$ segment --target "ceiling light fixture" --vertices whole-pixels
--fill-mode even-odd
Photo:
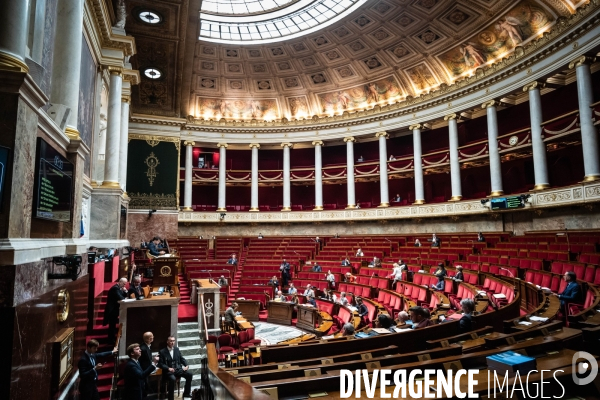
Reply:
[[[144,22],[150,24],[156,24],[161,22],[162,18],[156,13],[151,11],[145,10],[140,12],[139,11],[138,17]]]
[[[149,78],[154,80],[158,79],[162,76],[162,72],[160,70],[153,68],[149,68],[144,71],[144,75]]]

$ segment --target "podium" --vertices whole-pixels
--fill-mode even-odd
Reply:
[[[283,302],[269,301],[267,304],[268,313],[267,322],[272,323],[287,325],[292,325],[292,315],[295,305],[294,303],[287,302]]]
[[[219,335],[221,331],[220,322],[220,308],[221,310],[220,286],[212,279],[197,279],[193,281],[196,288],[197,296],[198,317],[205,316],[206,320],[206,328],[209,334],[214,334]]]
[[[260,301],[254,300],[234,300],[238,305],[238,312],[242,312],[242,317],[249,321],[259,321]]]
[[[178,281],[178,275],[179,257],[167,256],[169,257],[158,257],[153,260],[154,273],[153,280],[153,286],[177,285]]]
[[[154,342],[156,347],[166,345],[166,339],[171,334],[177,337],[178,309],[180,297],[172,297],[168,294],[164,295],[154,296],[140,300],[130,299],[120,301],[119,314],[119,321],[123,326],[121,339],[119,345],[119,356],[126,356],[126,352],[127,346],[133,343],[143,343],[143,332],[152,331],[156,339]]]
[[[299,304],[297,314],[297,322],[296,326],[309,332],[313,333],[318,323],[318,309],[314,307],[302,305]]]

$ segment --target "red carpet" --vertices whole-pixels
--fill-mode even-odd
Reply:
[[[193,304],[186,304],[180,303],[178,309],[178,323],[191,322],[198,322],[197,315],[197,305]]]

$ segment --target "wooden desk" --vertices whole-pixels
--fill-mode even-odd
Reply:
[[[260,301],[252,300],[236,300],[235,302],[239,305],[238,311],[242,313],[242,317],[249,321],[259,321]]]
[[[177,336],[178,308],[180,298],[168,295],[154,296],[140,300],[128,300],[120,301],[119,318],[119,322],[123,324],[122,335],[119,346],[119,356],[125,356],[127,346],[132,343],[139,343],[143,342],[143,333],[150,331],[158,338],[165,338],[170,335]]]
[[[178,283],[178,275],[179,257],[158,257],[153,260],[154,270],[153,285],[155,286],[174,285]]]
[[[292,325],[292,316],[295,304],[294,303],[284,302],[269,301],[267,304],[268,315],[267,322],[285,325]]]
[[[317,325],[318,321],[318,310],[314,307],[307,306],[299,304],[297,314],[297,327],[308,331],[312,333]]]

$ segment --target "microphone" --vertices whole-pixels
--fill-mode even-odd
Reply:
[[[212,270],[208,270],[207,272],[209,273],[209,283],[213,283],[213,281],[211,273]]]
[[[516,278],[513,273],[509,270],[505,268],[501,267],[498,269],[508,272],[513,279],[518,279],[520,278]]]
[[[389,239],[385,238],[384,237],[385,240],[391,243],[391,241]]]

